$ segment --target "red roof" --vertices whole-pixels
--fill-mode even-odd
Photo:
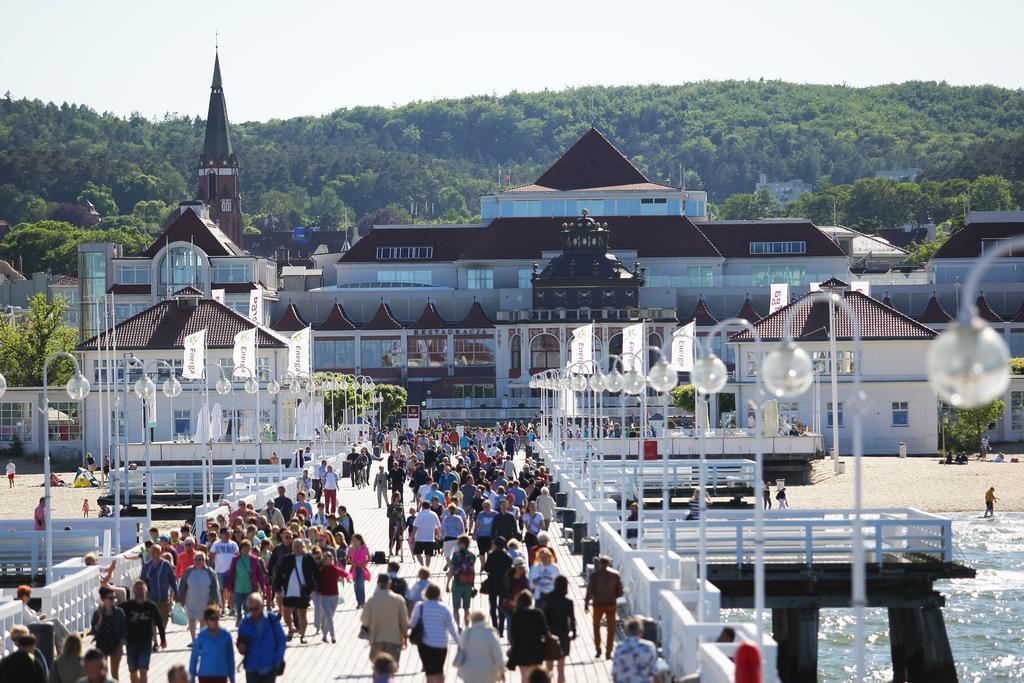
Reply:
[[[648,178],[641,172],[595,128],[591,128],[546,171],[537,180],[535,185],[556,190],[572,190],[602,188],[617,186],[641,184],[651,184]]]
[[[473,304],[465,316],[455,327],[460,328],[474,328],[481,329],[494,327],[493,323],[487,316],[479,302],[474,300]]]
[[[447,324],[440,315],[434,303],[428,301],[419,317],[410,327],[410,329],[420,330],[427,329],[436,329],[445,328]]]
[[[257,343],[260,348],[284,348],[287,341],[265,327],[260,326],[236,311],[211,299],[202,299],[191,305],[175,298],[160,302],[116,325],[112,332],[117,348],[126,350],[183,349],[185,337],[201,330],[207,329],[207,348],[233,348],[236,333],[258,327]],[[107,331],[81,343],[78,349],[83,350],[96,349],[98,343],[107,346]]]
[[[750,322],[754,322],[762,318],[761,314],[759,313],[748,295],[745,300],[741,308],[737,314],[736,317],[746,320]]]
[[[79,282],[78,277],[74,275],[65,274],[57,276],[50,282],[50,286],[56,287],[77,286]]]
[[[147,284],[119,284],[115,283],[108,288],[107,293],[128,295],[145,294],[151,294],[151,285]]]
[[[930,328],[864,294],[854,291],[845,291],[843,295],[856,314],[860,324],[861,338],[868,340],[904,340],[933,338],[937,333]],[[783,329],[783,321],[793,307],[798,307],[794,313],[789,330],[796,341],[827,341],[829,337],[829,307],[825,301],[816,301],[809,306],[805,300],[813,294],[805,294],[793,302],[755,323],[754,327],[764,340],[781,340]],[[852,327],[849,317],[843,308],[836,308],[835,318],[837,339],[848,340],[852,338]],[[730,338],[737,341],[749,341],[753,338],[748,330],[743,330]]]
[[[209,256],[236,256],[243,255],[243,251],[229,239],[227,235],[211,221],[205,221],[192,210],[188,209],[175,218],[167,227],[141,255],[152,259],[168,242],[183,242],[193,244]]]
[[[187,296],[196,296],[203,297],[204,293],[193,285],[187,285],[174,292],[174,296],[184,295]]]
[[[362,330],[395,330],[402,329],[401,323],[397,321],[388,304],[382,301],[377,311],[372,319],[362,326]]]
[[[1002,318],[992,310],[985,297],[983,291],[976,301],[979,316],[985,321],[997,323],[1004,322]]]
[[[832,256],[843,257],[847,256],[833,240],[808,220],[800,219],[789,220],[727,221],[701,222],[698,227],[715,246],[722,256],[729,258],[751,257],[789,260],[805,256]],[[805,242],[806,250],[804,254],[751,254],[750,242]]]
[[[336,302],[326,319],[315,328],[319,331],[348,331],[355,330],[358,328],[347,315],[341,304]]]
[[[401,227],[379,226],[372,229],[339,258],[339,262],[377,262],[377,248],[391,246],[416,247],[433,247],[432,258],[426,259],[386,260],[389,263],[413,264],[438,261],[443,262],[457,260],[464,249],[484,228],[478,225],[464,227],[441,227],[433,226]]]
[[[687,320],[695,320],[698,327],[707,327],[716,325],[718,322],[717,318],[709,311],[701,295],[692,314]]]
[[[302,317],[296,306],[290,302],[287,308],[277,321],[273,323],[271,327],[276,331],[283,332],[295,332],[304,329],[310,325],[306,322]]]
[[[953,318],[944,308],[933,292],[933,294],[922,313],[917,318],[919,322],[927,324],[943,324],[952,322]]]
[[[611,249],[635,249],[639,258],[658,257],[720,257],[719,253],[705,235],[686,216],[635,216],[631,217],[608,217],[610,235],[609,244]],[[476,260],[507,259],[540,259],[543,251],[562,251],[561,237],[562,224],[571,219],[563,217],[534,218],[496,218],[467,245],[459,258]]]

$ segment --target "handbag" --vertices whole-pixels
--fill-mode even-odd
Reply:
[[[187,619],[183,605],[179,602],[175,602],[172,608],[171,615],[171,620],[174,625],[182,626],[187,625]]]
[[[414,644],[417,645],[421,644],[424,636],[424,624],[421,612],[420,619],[411,627],[409,634],[409,641]]]
[[[562,650],[560,638],[550,633],[545,634],[544,647],[544,661],[552,661],[560,659],[564,656]]]
[[[487,576],[480,584],[479,591],[481,594],[488,595],[491,593],[491,577]]]

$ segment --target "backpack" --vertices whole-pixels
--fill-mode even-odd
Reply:
[[[467,583],[472,584],[475,579],[475,557],[467,551],[459,554],[453,572],[455,579],[461,583]]]
[[[387,564],[387,559],[386,555],[384,551],[375,551],[372,556],[372,560],[371,560],[373,564]]]

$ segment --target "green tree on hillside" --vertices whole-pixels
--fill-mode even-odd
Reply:
[[[753,193],[747,193],[735,194],[727,198],[720,210],[721,218],[725,220],[749,220],[775,216],[779,214],[780,210],[779,204],[775,197],[767,190],[763,189]]]
[[[24,258],[26,272],[77,273],[77,246],[86,242],[118,242],[124,246],[126,255],[137,254],[150,244],[151,238],[135,227],[111,227],[107,229],[100,228],[103,223],[92,229],[80,228],[65,222],[47,220],[34,223],[20,224],[0,241],[0,258],[10,261],[20,256]],[[118,219],[138,220],[131,217],[111,217]]]
[[[110,188],[97,185],[91,181],[87,181],[75,200],[80,203],[91,202],[101,216],[113,215],[118,213],[118,206],[113,197]]]
[[[974,211],[1005,211],[1011,209],[1013,205],[1013,200],[1011,194],[1012,185],[1007,179],[997,176],[982,176],[975,179],[970,186],[970,209]]]

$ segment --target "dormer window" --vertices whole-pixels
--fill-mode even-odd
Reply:
[[[376,254],[377,260],[425,260],[433,258],[433,247],[427,246],[390,246],[386,247],[377,247]]]

